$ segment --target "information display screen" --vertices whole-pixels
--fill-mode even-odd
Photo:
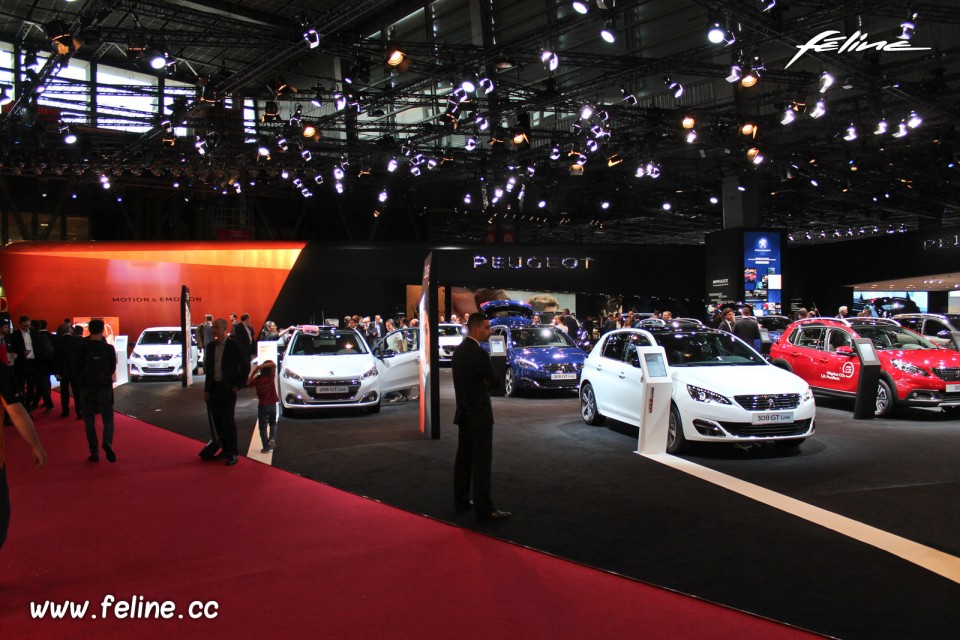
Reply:
[[[490,338],[489,342],[491,355],[506,355],[506,344],[504,338],[497,336],[495,336]]]
[[[855,339],[856,347],[862,363],[868,365],[880,364],[880,361],[873,342],[868,339]]]
[[[662,354],[658,353],[645,353],[644,358],[647,368],[648,373],[650,377],[666,377],[667,373],[664,359]]]

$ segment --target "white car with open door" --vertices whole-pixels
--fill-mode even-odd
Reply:
[[[365,408],[372,413],[379,412],[383,394],[413,386],[416,382],[416,372],[411,383],[407,358],[385,352],[376,357],[361,334],[352,329],[310,325],[304,325],[297,328],[287,341],[278,372],[278,383],[281,412],[285,416],[297,411],[334,408]],[[414,349],[413,359],[418,355]]]
[[[418,386],[420,373],[420,327],[397,329],[387,334],[377,345],[374,349],[374,354],[378,360],[385,380],[389,380],[389,384],[383,389],[383,393],[407,389]]]
[[[463,325],[456,323],[438,323],[438,340],[439,362],[451,362],[453,353],[456,347],[460,345],[466,334],[466,330]]]
[[[679,453],[688,441],[727,443],[774,442],[796,447],[815,432],[815,404],[810,386],[800,378],[771,364],[744,342],[730,334],[710,329],[664,327],[652,330],[624,329],[606,333],[587,357],[582,372],[580,392],[582,417],[587,424],[599,425],[607,416],[635,426],[640,425],[642,371],[637,360],[636,346],[663,346],[669,361],[673,384],[667,447],[667,453]]]

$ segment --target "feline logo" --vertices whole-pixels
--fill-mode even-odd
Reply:
[[[908,40],[897,39],[891,42],[880,40],[872,43],[868,41],[869,34],[858,31],[848,37],[835,30],[827,30],[818,34],[802,45],[795,45],[800,51],[785,65],[784,69],[788,68],[797,60],[808,51],[812,50],[819,53],[836,50],[838,54],[864,51],[871,49],[888,52],[895,51],[909,51],[930,50],[930,47],[911,47]]]

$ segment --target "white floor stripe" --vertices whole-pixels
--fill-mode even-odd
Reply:
[[[960,584],[960,558],[942,552],[865,524],[708,468],[668,454],[641,454],[650,459],[806,520],[885,551],[942,576]]]
[[[246,455],[251,459],[267,465],[272,466],[272,461],[273,451],[266,453],[261,453],[262,444],[260,438],[258,420],[254,426],[253,431],[248,450]]]

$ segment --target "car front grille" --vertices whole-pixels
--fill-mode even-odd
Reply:
[[[933,368],[933,373],[937,376],[946,381],[960,381],[960,368]]]
[[[796,435],[802,435],[808,432],[810,428],[811,419],[807,419],[791,423],[756,425],[734,422],[722,422],[718,423],[733,436],[742,437],[780,437]]]
[[[174,367],[170,366],[157,367],[153,366],[146,366],[141,368],[141,372],[146,373],[151,373],[155,374],[162,373],[174,373]]]
[[[761,395],[738,395],[733,397],[739,405],[745,409],[751,411],[772,411],[797,408],[800,405],[800,394],[763,394]]]
[[[541,370],[548,373],[575,373],[580,372],[582,368],[582,364],[578,363],[554,363],[541,366]]]
[[[143,356],[146,360],[151,362],[160,361],[166,361],[171,360],[174,356],[171,354],[150,354]]]
[[[353,379],[331,380],[325,379],[323,380],[305,380],[303,383],[304,388],[312,400],[336,402],[353,399],[356,395],[360,388],[360,379]],[[349,389],[344,393],[324,393],[322,389],[330,387],[346,387]]]

